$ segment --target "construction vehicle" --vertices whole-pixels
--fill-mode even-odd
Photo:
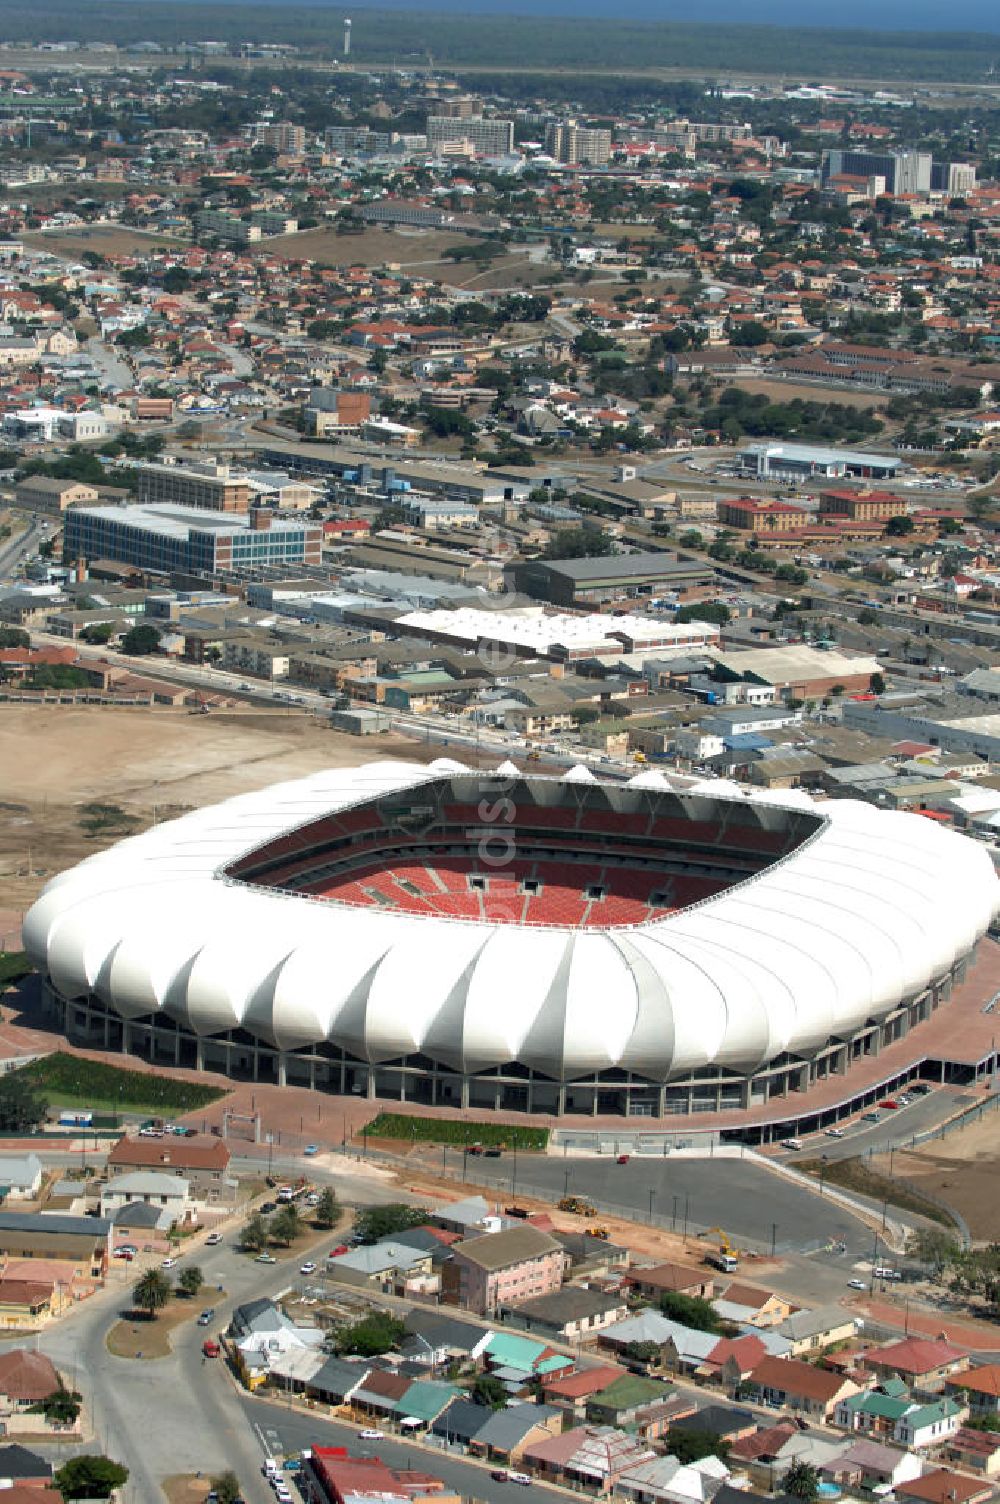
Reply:
[[[569,1195],[561,1199],[557,1204],[557,1209],[587,1218],[593,1218],[596,1214],[595,1208],[582,1198],[575,1195]]]
[[[609,1231],[606,1227],[598,1225],[586,1227],[585,1232],[586,1236],[605,1241],[609,1239]]]
[[[739,1250],[732,1242],[724,1230],[719,1227],[709,1228],[703,1236],[708,1237],[717,1236],[719,1241],[718,1251],[713,1251],[705,1256],[705,1261],[725,1273],[733,1273],[739,1268]]]

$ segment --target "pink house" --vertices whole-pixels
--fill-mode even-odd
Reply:
[[[492,1315],[501,1306],[512,1305],[559,1290],[562,1284],[566,1259],[562,1246],[545,1232],[528,1224],[464,1240],[452,1245],[451,1258],[445,1266],[443,1280],[445,1298],[481,1315]]]

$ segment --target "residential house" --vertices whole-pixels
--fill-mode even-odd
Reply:
[[[546,1402],[579,1420],[584,1418],[586,1404],[591,1397],[597,1395],[611,1383],[622,1376],[623,1370],[617,1366],[607,1365],[597,1365],[565,1374],[552,1375],[543,1380],[542,1393]]]
[[[0,1352],[0,1415],[5,1423],[29,1410],[32,1406],[46,1399],[61,1387],[60,1375],[49,1358],[42,1353],[22,1348],[14,1348]]]
[[[853,1441],[837,1458],[824,1465],[822,1471],[825,1478],[840,1486],[869,1493],[894,1489],[898,1484],[921,1475],[925,1464],[916,1454],[866,1438]]]
[[[236,1195],[236,1181],[228,1175],[231,1152],[221,1139],[204,1137],[184,1138],[172,1136],[168,1139],[144,1138],[125,1136],[116,1143],[108,1155],[107,1168],[109,1179],[127,1173],[152,1170],[181,1177],[188,1182],[190,1199],[197,1204],[214,1205],[232,1203]]]
[[[792,1314],[794,1307],[787,1299],[775,1293],[735,1280],[718,1294],[712,1303],[718,1315],[724,1320],[763,1328],[780,1326]]]
[[[33,1199],[39,1194],[43,1178],[43,1166],[37,1155],[30,1153],[23,1155],[7,1155],[0,1157],[0,1193],[5,1201]]]
[[[528,1447],[545,1439],[561,1434],[562,1413],[555,1407],[542,1404],[521,1403],[499,1410],[490,1412],[482,1427],[471,1440],[470,1452],[516,1467],[520,1464]]]
[[[971,1414],[976,1417],[1000,1417],[1000,1364],[988,1364],[965,1369],[958,1375],[946,1377],[944,1387],[946,1393],[968,1405]]]
[[[26,1260],[30,1259],[57,1260],[70,1266],[76,1279],[101,1281],[107,1271],[110,1248],[111,1223],[104,1219],[63,1215],[9,1212],[0,1211],[0,1252],[9,1259]]]
[[[444,1298],[482,1315],[558,1290],[562,1286],[565,1258],[561,1245],[546,1233],[528,1224],[466,1240],[452,1246],[451,1259],[444,1272]]]
[[[937,1446],[957,1433],[968,1413],[967,1409],[952,1399],[942,1396],[928,1402],[915,1401],[900,1380],[889,1379],[876,1388],[845,1397],[836,1407],[835,1424],[845,1429],[893,1440],[899,1445],[915,1451]]]
[[[696,1298],[711,1299],[715,1290],[715,1281],[706,1269],[677,1263],[667,1262],[647,1268],[633,1269],[628,1282],[637,1295],[654,1300],[663,1294],[669,1292]]]
[[[793,1358],[784,1359],[768,1356],[762,1360],[750,1376],[749,1383],[762,1403],[803,1413],[825,1421],[832,1416],[839,1402],[857,1391],[858,1386],[838,1375]]]
[[[943,1339],[931,1339],[916,1337],[909,1337],[881,1348],[868,1349],[865,1354],[865,1365],[879,1378],[897,1376],[910,1385],[926,1391],[941,1389],[947,1379],[967,1370],[970,1365],[969,1352]]]
[[[380,1290],[384,1293],[402,1293],[410,1282],[421,1278],[428,1279],[432,1276],[432,1253],[400,1241],[386,1239],[374,1245],[359,1247],[339,1256],[328,1264],[329,1275],[339,1283]]]
[[[566,1287],[548,1294],[536,1297],[520,1304],[507,1313],[509,1322],[528,1331],[540,1333],[551,1339],[571,1344],[593,1340],[600,1331],[625,1318],[629,1307],[622,1295],[575,1287]]]
[[[980,1472],[989,1478],[996,1478],[1000,1473],[1000,1435],[963,1425],[945,1444],[941,1452],[942,1458],[968,1471]]]
[[[647,1407],[667,1400],[671,1394],[670,1385],[660,1380],[629,1373],[616,1376],[605,1388],[588,1396],[585,1409],[586,1419],[590,1424],[632,1429],[638,1413]]]
[[[228,1348],[243,1381],[251,1391],[267,1381],[272,1360],[294,1349],[321,1349],[324,1335],[320,1329],[299,1327],[272,1301],[262,1298],[235,1308],[226,1335]]]
[[[652,1460],[656,1455],[652,1449],[624,1432],[609,1426],[583,1426],[533,1444],[525,1449],[524,1464],[533,1468],[538,1479],[559,1483],[570,1488],[584,1488],[593,1495],[602,1496],[612,1492],[621,1477],[642,1463]]]
[[[459,1499],[435,1475],[411,1468],[395,1469],[376,1457],[351,1458],[344,1446],[325,1447],[315,1445],[310,1448],[302,1476],[306,1486],[306,1496],[316,1504],[344,1504],[345,1500],[385,1500],[424,1499],[432,1495],[441,1504],[459,1504]]]
[[[709,1504],[730,1476],[730,1469],[718,1457],[708,1456],[688,1465],[681,1464],[676,1457],[666,1456],[640,1463],[619,1477],[615,1489],[616,1497],[638,1504]]]
[[[836,1343],[851,1341],[856,1335],[857,1322],[839,1306],[831,1305],[808,1310],[795,1311],[778,1325],[776,1330],[789,1341],[791,1356],[797,1356],[813,1353]]]
[[[5,1500],[10,1500],[19,1492],[28,1497],[36,1504],[48,1494],[54,1499],[61,1497],[50,1487],[54,1471],[51,1464],[30,1450],[16,1443],[0,1447],[0,1489],[5,1490]],[[33,1491],[27,1496],[28,1487]]]
[[[160,1213],[159,1226],[164,1220],[167,1227],[174,1223],[181,1225],[187,1222],[196,1223],[195,1208],[190,1204],[190,1184],[182,1177],[155,1171],[139,1171],[114,1177],[102,1188],[100,1204],[101,1215],[113,1218],[125,1206],[138,1203],[153,1207]]]
[[[0,1330],[36,1330],[53,1317],[61,1314],[71,1302],[70,1290],[63,1283],[46,1279],[18,1279],[0,1275]]]
[[[493,1334],[491,1330],[438,1311],[424,1310],[418,1308],[411,1311],[406,1318],[407,1337],[401,1347],[402,1355],[412,1362],[418,1362],[432,1368],[454,1361],[479,1363]]]
[[[947,1469],[939,1468],[915,1478],[906,1480],[896,1485],[894,1491],[897,1500],[902,1504],[986,1504],[994,1495],[993,1485],[985,1480],[962,1475]]]

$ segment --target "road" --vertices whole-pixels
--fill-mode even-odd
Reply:
[[[36,549],[43,535],[40,519],[30,518],[24,530],[0,545],[0,579],[14,578],[24,558]]]
[[[574,1192],[593,1200],[600,1210],[645,1222],[652,1215],[659,1225],[681,1233],[687,1220],[693,1253],[699,1257],[703,1248],[694,1235],[698,1230],[720,1226],[737,1242],[743,1239],[768,1252],[773,1244],[777,1253],[807,1250],[830,1241],[846,1241],[849,1252],[859,1253],[871,1243],[864,1225],[845,1208],[748,1159],[728,1158],[633,1157],[623,1166],[610,1157],[517,1156],[506,1152],[499,1161],[490,1159],[488,1169],[469,1160],[468,1178],[480,1185],[490,1180],[503,1204],[511,1204],[521,1193],[552,1201]],[[461,1174],[459,1151],[452,1151],[450,1173]]]

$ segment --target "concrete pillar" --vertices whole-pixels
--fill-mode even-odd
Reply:
[[[560,1117],[564,1116],[566,1112],[566,1088],[564,1083],[561,1083],[558,1088],[556,1110],[556,1115]]]
[[[259,1080],[259,1046],[255,1043],[252,1047],[252,1078],[255,1083]]]
[[[201,1071],[205,1071],[204,1039],[200,1036],[196,1036],[195,1045],[195,1050],[196,1054],[195,1065],[197,1070]]]
[[[366,1093],[368,1100],[374,1100],[376,1096],[376,1074],[373,1068],[369,1067],[366,1074]]]
[[[279,1051],[277,1055],[277,1084],[281,1087],[287,1086],[287,1056],[285,1052]]]
[[[179,1030],[175,1029],[174,1038],[174,1066],[179,1067],[181,1063],[181,1034]]]
[[[103,1047],[106,1052],[110,1049],[110,1015],[106,1012],[104,1016],[103,1027]]]
[[[128,1054],[131,1050],[132,1039],[131,1030],[131,1022],[127,1019],[123,1018],[122,1023],[122,1051]]]
[[[310,1056],[309,1065],[309,1085],[311,1090],[316,1090],[316,1070],[317,1062],[315,1056]]]

